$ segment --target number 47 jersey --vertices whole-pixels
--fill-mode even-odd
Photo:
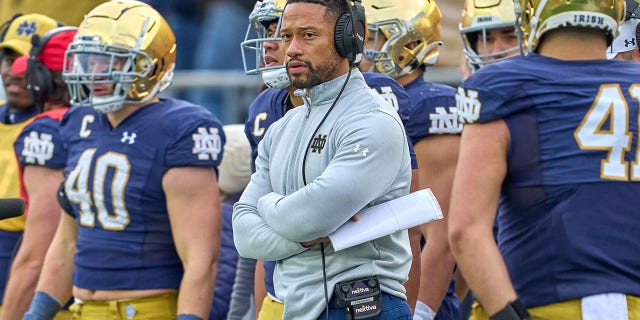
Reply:
[[[69,156],[65,170],[65,190],[74,210],[75,218],[79,225],[73,282],[77,287],[98,290],[124,290],[166,288],[178,288],[183,270],[173,241],[162,183],[163,175],[172,168],[190,166],[217,168],[222,158],[224,135],[221,124],[216,117],[205,109],[183,101],[170,99],[151,104],[138,109],[115,128],[111,128],[106,116],[88,107],[72,107],[61,122],[61,134],[68,148]],[[189,219],[189,208],[184,208],[182,219]]]
[[[456,97],[460,118],[466,123],[484,123],[503,118],[508,127],[510,136],[507,173],[503,185],[498,217],[498,242],[517,292],[525,305],[531,307],[607,292],[616,292],[640,296],[640,255],[636,254],[640,241],[640,172],[638,128],[640,89],[640,64],[613,60],[559,61],[532,53],[525,57],[516,57],[482,68],[459,87]]]

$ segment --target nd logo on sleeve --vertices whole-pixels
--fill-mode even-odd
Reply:
[[[194,146],[192,150],[192,154],[197,154],[199,160],[217,160],[220,153],[222,149],[221,144],[221,139],[219,133],[218,128],[209,128],[199,127],[196,133],[192,135],[194,143]]]
[[[462,132],[463,124],[459,120],[458,111],[456,107],[448,107],[448,112],[446,107],[435,107],[435,113],[430,113],[429,117],[431,124],[429,128],[429,134],[458,134]]]
[[[52,158],[55,146],[52,140],[52,134],[42,133],[38,134],[38,132],[33,131],[24,139],[24,147],[21,154],[25,157],[25,162],[35,164],[44,165],[46,161]]]
[[[482,105],[478,98],[478,91],[469,89],[469,90],[459,87],[456,94],[456,106],[457,104],[459,118],[462,123],[472,123],[477,122],[480,116],[480,112]]]

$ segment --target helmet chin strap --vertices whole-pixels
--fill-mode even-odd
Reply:
[[[167,71],[162,78],[158,83],[154,89],[154,91],[148,96],[156,95],[154,94],[159,93],[163,91],[171,85],[174,74],[175,66],[175,62]]]
[[[91,96],[91,104],[94,109],[99,112],[104,114],[108,113],[115,112],[123,108],[124,104],[124,99],[118,96],[114,95],[108,96]]]
[[[422,57],[435,48],[443,45],[443,41],[437,41],[426,46],[416,55],[414,59],[418,59],[418,57]],[[416,66],[412,63],[409,63],[398,75],[397,77],[405,75],[409,73],[420,65]],[[429,65],[434,65],[437,61],[439,57],[439,52],[436,53],[423,62],[422,64]]]
[[[261,74],[263,81],[268,87],[273,88],[282,89],[287,88],[290,84],[290,80],[285,66],[284,65],[280,68],[263,71]]]

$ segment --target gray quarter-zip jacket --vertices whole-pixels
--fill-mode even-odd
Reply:
[[[327,236],[364,208],[409,194],[411,174],[410,159],[404,128],[395,110],[381,97],[369,88],[359,70],[353,70],[342,95],[324,122],[312,137],[314,131],[328,111],[345,81],[347,74],[316,86],[308,90],[304,105],[291,110],[281,119],[270,126],[258,148],[256,170],[240,199],[234,206],[233,219],[234,241],[241,257],[277,261],[274,277],[275,294],[285,302],[284,319],[316,319],[325,307],[321,245],[305,248],[299,243]],[[403,283],[407,280],[411,261],[411,254],[406,230],[336,252],[328,243],[324,249],[329,296],[337,282],[374,275],[378,275],[383,292],[407,299]],[[303,162],[307,185],[303,182]],[[305,151],[311,139],[309,150]]]

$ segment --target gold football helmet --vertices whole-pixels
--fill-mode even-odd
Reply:
[[[373,36],[376,46],[373,50],[365,48],[364,55],[375,63],[373,67],[378,72],[386,74],[396,78],[409,73],[423,65],[432,65],[436,63],[439,55],[438,48],[443,44],[440,40],[440,25],[441,13],[434,0],[362,0],[370,33],[369,38]],[[387,41],[376,51],[381,33],[386,37]],[[415,43],[415,47],[409,45]]]
[[[560,1],[554,0],[516,0],[516,26],[527,46],[527,51],[534,51],[543,35],[548,31],[563,27],[584,27],[604,30],[607,34],[607,42],[609,46],[618,33],[618,27],[625,17],[625,0],[564,0]]]
[[[473,70],[476,70],[486,64],[499,61],[514,55],[517,52],[521,54],[519,45],[494,53],[488,53],[487,38],[488,31],[492,29],[497,29],[510,27],[517,34],[515,27],[515,17],[514,4],[513,0],[466,0],[464,6],[462,14],[462,19],[459,28],[463,42],[464,52]],[[478,44],[483,45],[485,54],[479,54]]]
[[[146,102],[170,85],[172,79],[176,56],[176,46],[175,37],[170,27],[163,17],[149,5],[142,2],[131,0],[113,0],[100,5],[87,14],[78,29],[77,35],[67,50],[63,76],[69,87],[73,102],[82,106],[91,106],[102,113],[118,111],[124,104],[137,104]],[[104,86],[110,86],[114,89],[105,91]]]

